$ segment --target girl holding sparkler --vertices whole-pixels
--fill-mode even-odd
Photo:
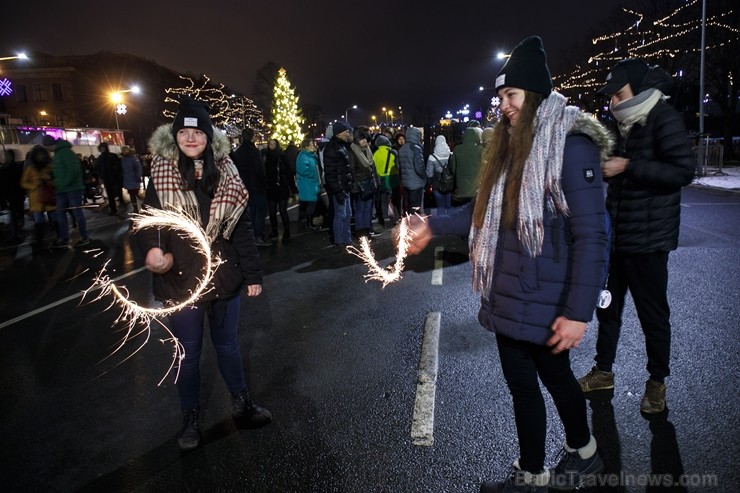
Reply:
[[[151,178],[144,201],[145,206],[174,210],[200,223],[210,241],[213,257],[220,260],[210,290],[190,308],[185,308],[169,316],[171,330],[184,349],[177,384],[184,421],[182,430],[178,433],[178,443],[183,450],[198,447],[200,437],[199,427],[200,359],[205,320],[207,316],[220,370],[231,394],[232,416],[247,421],[253,427],[267,425],[271,420],[270,412],[253,402],[248,391],[239,345],[238,332],[241,290],[246,286],[246,296],[254,297],[261,293],[262,270],[248,214],[243,214],[247,202],[248,194],[229,155],[230,146],[225,136],[212,126],[206,103],[188,100],[182,102],[173,123],[159,127],[149,142],[154,155],[151,166]],[[136,234],[146,258],[145,266],[154,273],[153,285],[154,297],[166,304],[186,299],[194,289],[202,273],[205,261],[191,242],[175,231],[144,229]]]
[[[469,236],[474,290],[481,292],[480,324],[495,333],[502,370],[513,399],[520,454],[506,482],[483,482],[481,492],[543,492],[551,488],[573,489],[604,469],[588,424],[585,398],[570,367],[569,350],[578,346],[591,319],[606,276],[609,236],[609,227],[604,202],[600,162],[605,159],[611,146],[608,133],[596,120],[567,105],[565,96],[552,92],[552,82],[540,37],[530,37],[518,44],[495,80],[503,115],[484,154],[477,198],[445,216],[409,219],[409,253],[418,253],[436,235]],[[546,410],[538,377],[552,396],[565,431],[565,444],[555,469],[545,470]]]

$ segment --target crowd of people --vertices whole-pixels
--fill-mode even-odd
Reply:
[[[616,139],[599,121],[571,105],[553,87],[542,40],[532,35],[514,49],[495,80],[502,118],[494,127],[484,129],[474,120],[450,143],[445,135],[434,135],[431,151],[425,156],[422,129],[413,126],[376,132],[338,120],[329,126],[324,139],[283,146],[271,137],[260,150],[254,129],[243,129],[241,145],[233,151],[224,134],[213,127],[206,104],[184,99],[173,122],[156,130],[149,144],[152,153],[143,205],[177,210],[199,220],[222,263],[207,295],[192,307],[170,316],[171,329],[186,351],[177,385],[184,422],[178,437],[180,448],[193,449],[199,445],[199,365],[205,321],[207,317],[222,376],[232,397],[232,416],[259,427],[271,422],[271,414],[250,397],[238,342],[240,292],[252,297],[261,294],[262,272],[258,248],[290,241],[297,226],[308,232],[327,229],[331,243],[343,252],[357,237],[378,235],[373,222],[390,229],[405,217],[411,230],[409,254],[419,254],[435,236],[453,235],[468,239],[474,290],[480,293],[479,323],[495,334],[502,371],[512,397],[519,455],[505,481],[484,481],[480,492],[543,493],[549,489],[576,489],[605,467],[588,424],[585,395],[616,386],[614,365],[626,292],[631,292],[646,341],[648,376],[639,411],[651,415],[665,412],[671,334],[667,293],[668,253],[677,247],[681,188],[690,183],[695,168],[681,115],[667,104],[663,95],[671,76],[637,58],[616,63],[600,92],[610,99],[610,110],[619,125]],[[141,160],[126,146],[118,157],[102,142],[94,162],[74,154],[68,141],[56,140],[52,157],[48,146],[36,146],[13,171],[17,183],[28,193],[37,244],[43,242],[46,226],[54,223],[59,248],[69,245],[68,213],[79,230],[78,246],[90,242],[81,208],[88,187],[103,184],[112,216],[127,207],[122,191],[126,190],[134,213],[143,184]],[[154,297],[166,304],[191,291],[202,267],[188,240],[168,230],[137,232],[136,238],[153,277]],[[578,380],[570,367],[569,351],[578,346],[595,311],[600,321],[594,368]],[[547,415],[540,382],[552,397],[565,433],[565,442],[554,468],[546,468]],[[15,226],[22,225],[22,195],[6,193]],[[293,200],[299,204],[299,223],[291,223],[287,207]]]
[[[36,250],[69,248],[70,242],[70,225],[79,232],[75,246],[85,246],[90,242],[82,209],[86,204],[99,205],[101,209],[107,204],[109,214],[123,219],[122,213],[131,205],[134,213],[138,212],[138,196],[143,193],[145,170],[141,162],[149,163],[148,155],[140,158],[130,146],[121,146],[121,156],[109,151],[109,144],[103,141],[98,147],[100,154],[87,156],[73,152],[72,145],[67,141],[46,136],[42,143],[34,146],[27,154],[23,160],[19,160],[14,149],[5,150],[1,180],[0,205],[10,213],[9,238],[13,243],[23,241],[23,232],[27,215],[32,219],[34,229],[31,241]],[[51,233],[56,237],[50,243],[47,237]],[[124,190],[129,201],[124,200]]]

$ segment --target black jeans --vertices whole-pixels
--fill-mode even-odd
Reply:
[[[283,238],[290,238],[290,229],[288,212],[287,207],[288,199],[283,199],[278,201],[270,200],[268,198],[268,207],[271,230],[271,237],[278,237],[278,231],[277,214],[279,212],[283,226]]]
[[[523,470],[535,473],[542,471],[544,466],[547,419],[544,399],[539,386],[538,376],[553,398],[565,431],[567,445],[572,448],[579,448],[587,445],[590,440],[590,430],[588,426],[585,397],[571,369],[568,350],[554,356],[549,347],[512,339],[501,335],[496,335],[503,373],[513,399],[515,420],[520,449],[519,465]]]
[[[668,261],[668,251],[637,255],[613,255],[610,264],[608,288],[612,295],[611,305],[605,309],[598,309],[599,330],[596,348],[597,352],[595,360],[599,369],[610,372],[615,359],[622,321],[622,315],[627,290],[630,291],[646,341],[647,367],[651,379],[661,382],[669,375],[670,344],[671,340],[670,311],[667,299]]]

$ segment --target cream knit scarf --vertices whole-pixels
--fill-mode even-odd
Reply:
[[[524,250],[533,258],[541,253],[544,236],[543,220],[545,207],[552,215],[559,211],[564,215],[568,215],[568,206],[560,183],[563,160],[563,155],[566,136],[580,112],[578,108],[567,105],[567,98],[553,91],[541,104],[536,113],[534,137],[531,151],[524,165],[518,207],[517,234]],[[479,292],[485,299],[489,299],[500,231],[500,222],[507,174],[505,171],[491,189],[483,225],[479,230],[472,224],[469,236],[470,255],[473,268],[473,290]]]
[[[363,147],[356,143],[351,143],[350,147],[353,152],[362,166],[365,168],[371,169],[375,166],[372,152],[369,146]]]
[[[633,125],[637,123],[641,125],[645,124],[649,113],[658,102],[665,97],[660,90],[652,88],[644,91],[631,98],[614,105],[610,109],[615,118],[619,123],[619,129],[620,133],[624,138],[628,135]]]

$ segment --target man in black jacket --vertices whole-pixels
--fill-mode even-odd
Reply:
[[[242,132],[242,145],[232,153],[232,159],[249,194],[248,203],[248,209],[252,224],[257,246],[271,246],[271,242],[264,239],[264,226],[268,208],[265,170],[261,154],[254,144],[255,132],[250,128],[245,128]]]
[[[109,151],[109,146],[107,142],[101,142],[98,147],[100,153],[95,166],[96,170],[103,180],[108,201],[109,207],[109,215],[117,215],[118,211],[116,203],[117,198],[120,202],[122,209],[126,208],[122,193],[123,179],[121,161],[118,155]]]
[[[333,136],[324,149],[323,155],[325,176],[325,189],[333,202],[334,212],[333,224],[334,242],[338,248],[343,249],[348,245],[352,244],[350,223],[352,215],[350,195],[352,188],[352,170],[350,165],[347,147],[353,140],[352,129],[348,124],[342,121],[337,121],[332,126]]]
[[[667,297],[668,253],[677,248],[679,231],[681,188],[690,183],[693,177],[695,162],[681,115],[666,102],[662,91],[671,87],[672,81],[669,75],[657,66],[650,67],[640,59],[627,59],[616,64],[599,93],[610,96],[610,110],[619,124],[618,155],[610,158],[602,166],[603,177],[609,180],[606,203],[612,222],[612,250],[607,288],[613,298],[609,307],[597,310],[599,329],[597,344],[596,366],[579,381],[584,392],[614,388],[613,364],[615,359],[626,292],[631,292],[646,342],[648,379],[640,407],[641,412],[652,414],[661,413],[665,408],[665,379],[669,374],[670,342],[671,338],[670,313]]]

